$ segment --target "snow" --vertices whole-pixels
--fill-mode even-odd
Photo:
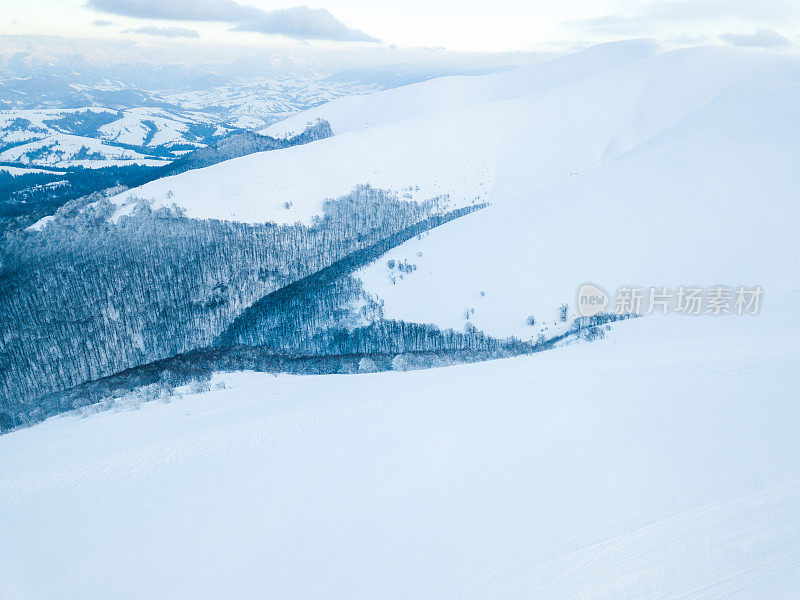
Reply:
[[[535,67],[483,77],[450,78],[332,103],[297,118],[296,123],[329,116],[336,135],[307,145],[247,156],[147,184],[113,198],[123,214],[136,196],[184,206],[191,217],[307,223],[327,199],[365,182],[419,199],[449,193],[452,207],[483,200],[491,205],[401,245],[358,272],[366,290],[382,299],[386,316],[462,328],[466,308],[474,325],[496,336],[536,334],[524,321],[530,313],[547,326],[563,301],[573,305],[578,285],[591,280],[612,292],[617,286],[762,286],[764,293],[759,316],[653,316],[616,323],[606,338],[523,357],[424,371],[302,377],[248,373],[215,374],[226,388],[99,412],[67,415],[0,437],[0,588],[7,599],[122,597],[207,598],[656,598],[795,599],[800,592],[800,407],[796,386],[800,367],[798,249],[799,58],[713,47],[659,53],[647,42],[606,46]],[[401,277],[385,263],[405,259],[418,267]]]
[[[800,250],[793,225],[798,222],[800,131],[800,58],[731,48],[703,47],[659,53],[647,42],[607,45],[547,63],[483,77],[445,78],[366,96],[335,101],[297,118],[329,117],[338,135],[308,145],[247,156],[148,184],[113,198],[125,212],[134,197],[152,198],[156,205],[178,203],[193,217],[281,223],[309,222],[327,198],[341,196],[361,182],[396,191],[401,197],[410,186],[415,200],[449,193],[452,207],[487,201],[491,206],[410,241],[359,273],[366,290],[385,301],[385,316],[463,329],[465,309],[475,309],[469,321],[494,336],[536,336],[540,331],[525,324],[531,313],[541,322],[552,321],[560,303],[573,304],[578,285],[591,280],[613,293],[618,286],[763,286],[767,298],[800,289],[794,258]],[[393,279],[385,263],[388,259],[406,260],[418,266],[415,272]],[[359,114],[367,120],[367,128],[358,127]]]
[[[190,109],[203,110],[213,107],[218,111],[222,110],[227,120],[236,126],[248,129],[262,129],[264,125],[289,116],[339,97],[364,93],[378,89],[376,85],[358,82],[331,80],[321,73],[310,72],[301,76],[279,75],[268,77],[238,78],[235,82],[210,88],[183,92],[169,92],[163,95],[165,101]]]
[[[31,168],[16,167],[12,166],[0,165],[0,170],[9,174],[9,175],[16,176],[28,174],[58,174],[58,172],[41,169]]]
[[[0,437],[0,523],[0,584],[7,599],[114,597],[234,598],[680,598],[791,599],[800,591],[800,413],[795,385],[800,359],[794,326],[800,313],[800,297],[785,296],[757,317],[649,317],[618,323],[608,338],[526,357],[425,371],[303,377],[248,373],[218,374],[228,389],[186,395],[167,404],[152,401],[136,410],[61,417]]]
[[[276,137],[300,132],[319,117],[329,120],[338,136],[306,146],[252,155],[151,183],[118,196],[114,201],[123,205],[135,198],[153,199],[156,205],[178,204],[186,209],[188,215],[197,218],[216,218],[252,222],[274,221],[280,223],[307,221],[320,212],[323,199],[340,196],[365,183],[403,193],[408,187],[421,188],[414,198],[423,199],[449,192],[454,207],[487,199],[493,181],[494,153],[506,141],[500,134],[518,130],[521,113],[508,114],[501,100],[524,96],[617,67],[653,54],[657,48],[648,41],[601,47],[550,63],[482,77],[447,77],[373,94],[348,97],[332,101],[263,131]],[[280,210],[285,202],[293,202],[294,210]]]
[[[138,146],[142,146],[149,133],[149,128],[135,115],[126,113],[123,117],[99,128],[98,130],[102,138],[114,142]]]
[[[0,161],[56,167],[76,167],[97,168],[109,166],[124,166],[134,164],[149,166],[160,166],[168,162],[161,159],[156,159],[130,149],[114,146],[94,138],[64,134],[58,134],[10,148],[0,153]],[[85,148],[92,158],[84,159],[76,158]],[[35,158],[30,158],[29,153],[34,153]]]
[[[390,130],[348,134],[282,150],[253,154],[182,174],[160,179],[110,198],[114,202],[131,208],[135,198],[152,199],[155,206],[176,204],[185,208],[188,216],[195,218],[215,218],[246,222],[309,223],[312,217],[321,213],[323,200],[348,194],[359,184],[370,184],[376,188],[392,189],[400,195],[409,194],[408,199],[424,200],[448,193],[454,206],[485,201],[491,186],[493,165],[483,148],[483,140],[468,130],[449,142],[447,154],[436,144],[419,146],[419,131],[397,125]],[[428,131],[449,137],[458,126],[456,116],[427,123]],[[283,206],[288,202],[293,204],[288,210]]]
[[[261,133],[275,137],[290,137],[302,132],[308,124],[322,118],[330,123],[335,134],[358,130],[398,121],[445,112],[470,105],[521,97],[562,85],[569,82],[612,70],[621,66],[656,54],[659,50],[657,43],[647,40],[632,40],[595,46],[581,52],[532,66],[479,77],[471,76],[457,76],[441,77],[417,84],[366,95],[355,95],[337,99],[264,128]]]
[[[166,161],[160,158],[115,145],[143,146],[146,140],[148,148],[168,148],[177,144],[201,147],[189,129],[189,124],[207,124],[216,126],[218,136],[227,133],[228,128],[218,124],[219,118],[213,115],[196,111],[142,107],[119,111],[100,107],[87,107],[76,109],[16,110],[0,111],[0,141],[2,145],[19,144],[0,152],[0,161],[15,162],[45,166],[98,168],[108,166],[125,166],[135,164],[154,166],[164,165]],[[59,122],[66,116],[87,111],[109,114],[116,118],[90,135],[71,135],[70,130],[71,124]],[[84,147],[97,156],[88,160],[76,159],[74,155]],[[33,158],[25,155],[29,152],[38,151]]]
[[[115,142],[138,146],[155,147],[191,143],[188,125],[196,123],[214,124],[216,119],[201,113],[193,113],[189,115],[185,115],[179,112],[144,107],[130,109],[124,112],[122,118],[106,125],[99,129],[102,138]],[[152,124],[157,129],[152,138],[145,144],[151,129],[144,122]],[[227,129],[219,126],[216,133],[220,135],[227,133]]]
[[[557,307],[566,301],[573,307],[579,284],[594,281],[610,292],[621,286],[665,287],[729,285],[763,286],[767,298],[800,288],[796,257],[800,251],[794,225],[800,220],[800,209],[794,200],[800,191],[800,175],[794,167],[797,155],[791,145],[765,139],[742,144],[737,131],[720,139],[692,139],[649,147],[584,174],[520,195],[519,202],[500,203],[445,225],[426,236],[401,245],[358,273],[367,291],[384,299],[386,316],[462,329],[464,308],[475,308],[469,321],[492,335],[529,337],[539,332],[527,326],[524,319],[532,313],[539,321],[554,320]],[[406,260],[418,269],[393,281],[386,262]],[[769,106],[772,115],[781,114],[775,106]]]

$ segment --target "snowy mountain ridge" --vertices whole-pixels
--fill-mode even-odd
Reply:
[[[419,200],[446,194],[452,207],[487,201],[493,206],[392,251],[387,259],[412,262],[419,268],[400,280],[380,261],[359,274],[368,290],[384,300],[387,315],[459,328],[465,325],[464,313],[471,312],[470,322],[495,335],[529,336],[538,332],[524,325],[527,314],[549,322],[560,304],[571,301],[579,284],[593,280],[612,290],[621,285],[678,286],[688,282],[763,285],[780,294],[798,287],[787,249],[797,247],[790,225],[799,214],[791,199],[800,185],[792,167],[798,142],[786,134],[799,124],[797,86],[800,64],[796,57],[706,46],[659,54],[649,42],[610,44],[533,67],[480,77],[440,79],[374,94],[334,101],[265,131],[278,135],[321,116],[329,118],[335,137],[299,147],[248,156],[184,175],[160,180],[112,199],[123,206],[132,197],[153,199],[156,206],[176,202],[195,218],[219,218],[253,222],[310,222],[324,201],[365,183]],[[756,240],[745,247],[731,246],[731,238]],[[709,248],[698,258],[697,247]]]

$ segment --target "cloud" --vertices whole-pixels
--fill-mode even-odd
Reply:
[[[98,11],[124,16],[147,19],[183,20],[194,21],[220,21],[229,22],[252,17],[264,11],[256,8],[243,6],[232,0],[87,0],[87,6]]]
[[[113,25],[113,22],[109,20],[99,19],[96,20],[92,22],[95,26],[99,26],[101,27]]]
[[[592,33],[609,34],[621,34],[625,35],[638,32],[642,27],[641,19],[618,15],[605,15],[600,17],[594,18],[569,21],[568,24],[578,27]]]
[[[339,21],[328,11],[324,9],[312,9],[306,6],[264,12],[257,17],[240,22],[233,29],[241,31],[251,31],[269,34],[279,34],[301,39],[322,39],[344,41],[367,41],[374,42],[378,40],[361,31],[349,28]]]
[[[790,45],[790,41],[785,37],[772,29],[758,29],[754,34],[746,34],[726,33],[719,37],[732,46],[770,48],[771,47],[781,47]]]
[[[779,20],[800,14],[799,6],[796,0],[760,0],[756,2],[752,0],[660,0],[649,5],[650,9],[644,12],[658,18],[686,20],[717,20],[723,18],[736,18],[748,20]]]
[[[137,33],[163,37],[168,37],[172,38],[181,37],[195,38],[199,37],[199,33],[197,30],[181,27],[159,27],[150,25],[132,29],[126,30],[125,33]]]
[[[761,24],[782,24],[793,21],[800,21],[800,3],[795,0],[761,0],[757,2],[750,0],[657,0],[642,5],[640,9],[626,14],[609,14],[594,18],[569,21],[567,24],[595,34],[608,34],[641,35],[646,34],[657,28],[673,28],[678,24],[713,24],[725,19],[736,19]]]
[[[324,9],[313,9],[305,6],[267,11],[255,7],[242,5],[232,0],[87,0],[87,6],[97,11],[135,18],[190,21],[214,21],[230,23],[233,30],[283,35],[302,40],[312,39],[344,41],[380,41],[359,30],[350,28]]]

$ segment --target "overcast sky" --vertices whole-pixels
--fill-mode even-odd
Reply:
[[[276,45],[297,44],[392,44],[403,47],[443,47],[454,50],[546,50],[563,49],[622,38],[649,37],[681,45],[704,43],[797,50],[800,39],[800,0],[461,0],[407,0],[388,2],[377,0],[325,0],[308,4],[281,0],[0,0],[0,33],[146,39],[171,38],[198,44]]]

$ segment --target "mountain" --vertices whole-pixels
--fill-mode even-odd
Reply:
[[[115,165],[122,166],[136,164],[151,166],[161,165],[193,149],[207,145],[214,138],[235,130],[222,124],[215,116],[197,112],[192,113],[158,108],[134,108],[126,110],[115,110],[97,107],[86,107],[77,109],[13,110],[0,112],[0,162],[34,166],[98,168]]]
[[[220,598],[706,598],[791,600],[800,588],[800,406],[797,402],[800,186],[800,57],[711,46],[665,52],[649,41],[601,45],[533,66],[476,76],[445,77],[329,102],[260,131],[233,134],[185,156],[189,169],[128,189],[110,188],[65,206],[35,227],[7,232],[0,253],[0,520],[0,588],[9,600],[106,596]],[[736,307],[738,289],[752,291],[761,304]],[[697,289],[698,312],[692,315],[685,291]],[[599,312],[587,317],[585,299],[600,300]],[[623,304],[642,291],[641,305]]]
[[[362,81],[357,79],[327,77],[324,72],[314,72],[292,76],[275,74],[269,77],[236,78],[213,85],[188,86],[184,89],[162,91],[157,95],[165,101],[186,109],[212,112],[236,127],[248,129],[258,129],[329,101],[346,96],[364,94],[389,87],[391,82]]]
[[[382,89],[389,89],[445,76],[470,75],[482,75],[498,71],[506,70],[513,67],[499,65],[490,67],[478,68],[455,68],[451,65],[399,63],[374,67],[364,67],[342,71],[326,78],[327,81],[360,82],[366,85],[372,85]]]
[[[419,353],[430,365],[538,351],[576,337],[596,337],[613,314],[602,315],[585,330],[575,305],[579,285],[590,281],[608,292],[631,287],[677,290],[689,286],[761,289],[767,304],[796,289],[796,169],[797,90],[794,85],[800,66],[796,57],[712,47],[663,52],[647,41],[604,45],[540,65],[482,76],[441,78],[370,95],[336,100],[264,132],[285,136],[325,116],[334,135],[302,145],[252,154],[157,180],[61,214],[40,228],[13,239],[4,256],[7,293],[0,300],[10,319],[2,332],[9,356],[0,378],[7,413],[23,422],[110,394],[123,371],[153,382],[177,367],[182,381],[192,376],[187,360],[201,371],[218,367],[330,372],[355,368],[353,357],[369,357],[384,369],[399,355]],[[82,398],[74,388],[111,377]]]
[[[295,136],[276,138],[249,131],[240,132],[223,137],[206,147],[200,148],[186,154],[158,172],[159,178],[209,166],[235,158],[252,154],[259,152],[272,151],[308,143],[331,136],[332,132],[328,123],[324,121],[318,121]]]
[[[0,109],[7,110],[48,109],[74,109],[89,106],[105,106],[116,109],[120,109],[144,106],[155,108],[170,107],[165,103],[143,90],[102,79],[86,81],[80,78],[72,78],[62,73],[54,74],[33,74],[23,77],[16,68],[6,77],[0,77]]]
[[[104,81],[97,84],[63,84],[72,96],[58,96],[60,87],[45,86],[53,96],[40,92],[32,77],[0,80],[0,97],[5,89],[19,96],[17,104],[36,108],[0,110],[0,231],[27,226],[64,205],[107,189],[138,186],[155,178],[252,152],[294,145],[292,139],[276,141],[241,127],[261,128],[266,124],[342,94],[364,92],[364,87],[358,84],[316,82],[322,76],[299,76],[231,82],[218,87],[219,80],[211,77],[194,83],[202,87],[140,94],[134,98],[130,89]],[[62,108],[40,108],[60,104]],[[301,131],[295,138],[302,139],[305,133]]]
[[[610,44],[529,68],[484,76],[443,78],[374,94],[337,100],[264,130],[274,136],[287,135],[317,118],[326,118],[335,134],[333,138],[275,153],[252,155],[179,177],[164,179],[112,199],[123,205],[128,194],[177,203],[191,216],[255,222],[310,222],[321,210],[324,198],[337,197],[365,182],[413,201],[447,195],[450,208],[488,202],[490,207],[447,225],[424,239],[411,241],[359,273],[367,291],[383,299],[386,315],[462,329],[465,310],[471,310],[470,322],[495,335],[536,335],[525,322],[530,313],[549,323],[562,303],[573,304],[578,284],[591,280],[611,290],[624,285],[675,287],[693,284],[763,285],[780,294],[798,287],[789,249],[797,246],[792,224],[799,215],[793,196],[800,182],[792,166],[798,144],[788,132],[798,129],[797,91],[792,82],[800,71],[800,62],[794,57],[724,48],[702,47],[662,53],[649,42]],[[401,278],[385,264],[411,262],[417,269]]]
[[[373,49],[365,52],[358,50],[277,49],[253,55],[254,49],[228,47],[211,50],[163,41],[159,44],[130,40],[82,40],[45,36],[0,36],[0,232],[26,227],[67,203],[113,188],[137,186],[165,172],[174,173],[183,167],[163,168],[173,160],[232,135],[224,145],[255,147],[264,141],[247,133],[339,97],[366,93],[422,79],[449,74],[489,72],[512,65],[540,62],[548,55],[519,53],[504,54],[456,53],[434,50]],[[397,62],[405,58],[414,63]]]
[[[266,129],[264,133],[274,136],[293,134],[296,129],[302,130],[306,122],[320,118],[329,121],[338,134],[438,113],[473,105],[524,97],[612,70],[640,59],[654,56],[661,51],[657,43],[647,40],[634,40],[596,46],[577,53],[524,68],[506,70],[480,77],[467,76],[440,77],[430,81],[366,96],[339,100],[284,120]]]

